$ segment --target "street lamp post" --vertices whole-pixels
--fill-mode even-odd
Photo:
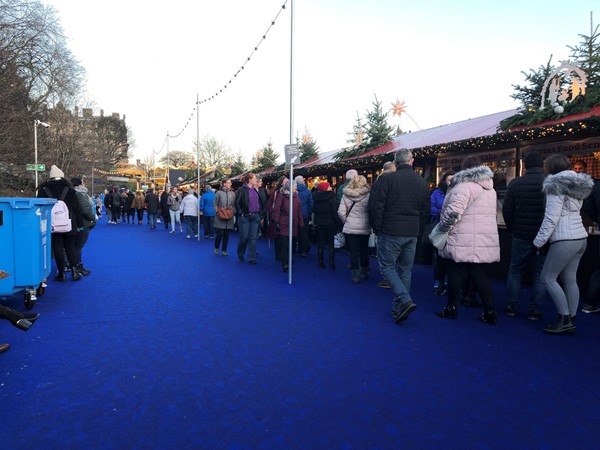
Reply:
[[[46,128],[50,125],[46,123],[36,119],[34,121],[34,153],[35,153],[34,157],[35,161],[34,160],[35,166],[35,186],[37,192],[38,184],[38,158],[37,135],[37,126],[40,125]]]

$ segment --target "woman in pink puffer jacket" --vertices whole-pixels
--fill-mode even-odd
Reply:
[[[484,303],[484,311],[480,318],[483,323],[495,324],[497,319],[493,304],[493,294],[491,282],[486,273],[486,264],[500,261],[500,252],[496,213],[497,196],[493,186],[493,171],[483,164],[477,156],[470,156],[465,159],[461,171],[454,175],[451,186],[445,198],[440,219],[440,230],[449,230],[446,246],[439,251],[439,255],[446,260],[448,276],[448,305],[440,312],[435,314],[442,318],[457,319],[457,305],[461,283],[461,271],[466,269]]]

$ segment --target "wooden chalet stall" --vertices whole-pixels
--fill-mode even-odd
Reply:
[[[339,161],[333,161],[336,152],[299,167],[294,171],[305,176],[317,175],[325,177],[335,185],[340,184],[346,171],[352,167],[372,181],[379,172],[384,162],[392,160],[395,151],[401,148],[411,149],[415,157],[414,169],[427,179],[433,189],[443,172],[449,169],[459,170],[465,157],[469,155],[478,155],[495,173],[495,188],[498,193],[497,217],[501,243],[501,262],[492,266],[493,275],[506,278],[510,256],[511,238],[505,227],[502,215],[502,206],[507,184],[515,177],[523,173],[522,158],[527,151],[538,150],[544,157],[554,153],[562,153],[568,156],[572,162],[583,161],[587,166],[587,171],[594,179],[600,179],[600,107],[595,107],[585,113],[564,117],[554,121],[499,132],[501,121],[518,113],[518,110],[510,110],[394,137],[392,141],[364,154]],[[597,258],[599,236],[591,236],[587,251],[580,267],[580,278],[585,279],[591,258]],[[419,261],[428,262],[427,255],[417,254]]]

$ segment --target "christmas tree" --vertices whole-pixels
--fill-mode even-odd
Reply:
[[[305,129],[305,132],[299,144],[299,148],[301,160],[302,163],[312,158],[318,154],[318,150],[319,148],[316,142],[307,129]]]
[[[373,103],[373,109],[367,112],[366,116],[367,124],[366,123],[367,151],[378,147],[390,141],[392,138],[393,129],[388,122],[388,112],[383,113],[382,105],[375,95],[375,99]]]
[[[276,153],[274,149],[271,141],[269,141],[264,147],[257,151],[252,159],[252,165],[257,172],[259,172],[266,169],[277,165],[277,161],[280,155]]]

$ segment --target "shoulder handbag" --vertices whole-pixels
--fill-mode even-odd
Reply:
[[[441,231],[439,228],[441,221],[432,229],[429,235],[429,239],[431,243],[435,248],[439,250],[443,249],[446,245],[447,240],[449,231],[453,227],[451,227],[446,231]],[[470,209],[476,205],[482,197],[485,191],[483,189],[482,191],[474,202],[465,209],[463,215]]]
[[[421,245],[425,245],[427,246],[431,245],[431,240],[430,242],[429,236],[433,230],[436,226],[438,222],[430,218],[430,220],[425,224],[424,229],[422,235]]]
[[[224,220],[231,220],[233,217],[233,210],[232,206],[229,206],[229,194],[230,193],[226,192],[226,205],[225,207],[221,206],[218,206],[217,209],[216,214],[219,219]]]

